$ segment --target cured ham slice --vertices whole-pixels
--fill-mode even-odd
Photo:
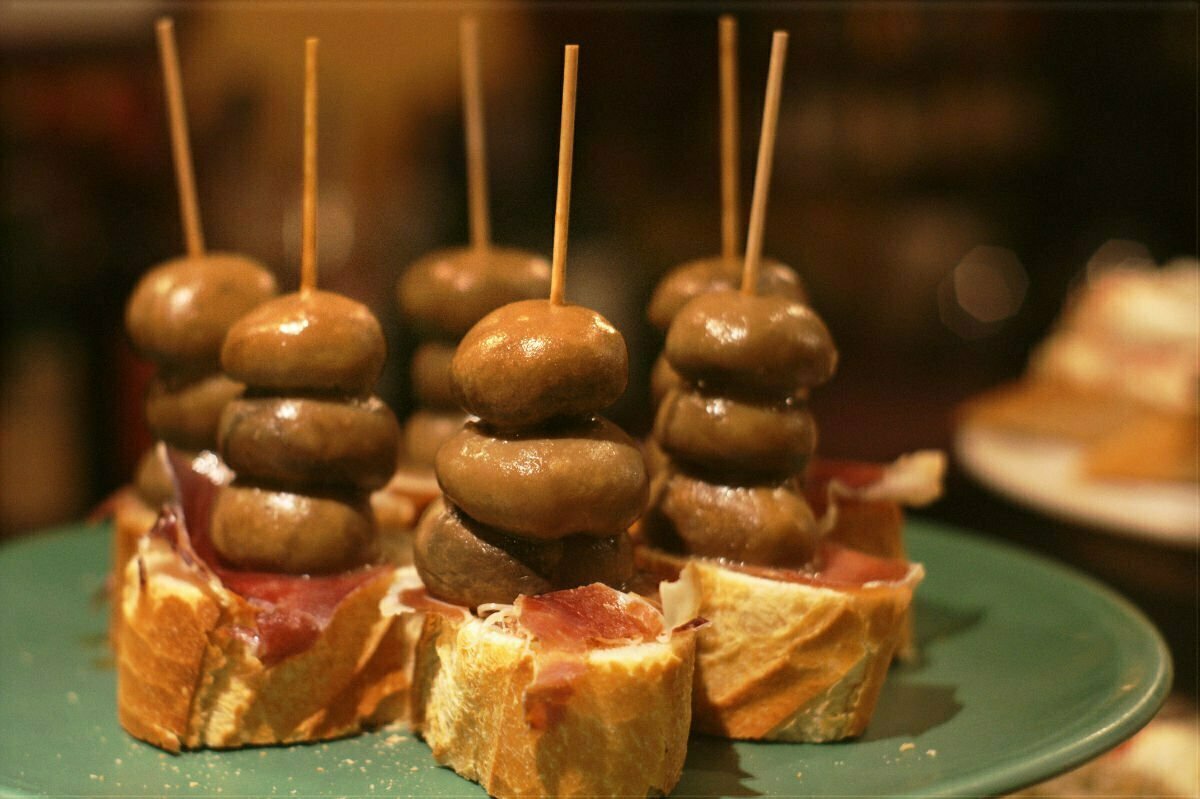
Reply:
[[[519,624],[532,635],[543,649],[579,651],[598,646],[616,646],[654,640],[663,632],[662,614],[645,600],[635,595],[622,593],[596,582],[588,586],[534,596],[520,596],[515,604]]]

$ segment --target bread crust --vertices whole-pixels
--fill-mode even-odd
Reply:
[[[411,676],[411,654],[416,632],[411,617],[383,617],[378,605],[395,573],[388,569],[356,588],[341,601],[316,641],[304,651],[267,665],[256,654],[257,607],[222,585],[214,575],[184,560],[170,543],[159,536],[143,536],[124,571],[119,605],[122,631],[117,649],[119,722],[131,735],[170,751],[321,740],[343,736],[405,717]]]
[[[696,585],[696,591],[685,596],[663,593],[664,612],[668,617],[695,614],[710,622],[697,632],[696,672],[693,695],[693,729],[734,739],[826,742],[857,736],[864,731],[873,712],[889,666],[904,637],[913,591],[924,575],[921,565],[912,564],[902,581],[869,583],[859,587],[826,586],[771,579],[739,571],[708,559],[677,556],[642,545],[635,551],[639,567],[666,577],[677,572]],[[682,609],[680,603],[695,603]]]
[[[139,540],[153,527],[157,517],[157,510],[148,505],[132,486],[125,486],[111,498],[111,515],[113,522],[113,531],[110,547],[110,567],[108,588],[109,604],[109,643],[116,651],[121,628],[121,588],[126,565],[136,554]]]
[[[594,648],[579,654],[544,653],[526,637],[468,615],[428,614],[417,647],[413,694],[413,728],[426,740],[438,762],[477,782],[498,799],[534,796],[642,796],[667,794],[678,781],[684,764],[690,722],[695,632],[678,629],[665,640],[612,648]],[[556,701],[561,709],[542,730],[533,728],[526,714],[527,695],[539,670],[553,668],[555,657],[576,658],[583,667]]]

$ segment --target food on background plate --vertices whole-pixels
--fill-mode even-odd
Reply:
[[[388,487],[375,496],[376,508],[384,513],[383,523],[390,528],[410,530],[423,510],[439,493],[432,471],[437,448],[460,429],[466,417],[452,393],[449,370],[457,342],[481,317],[504,304],[546,295],[550,273],[550,263],[542,256],[512,248],[496,247],[490,240],[482,94],[478,47],[478,24],[469,16],[461,21],[460,40],[468,186],[470,245],[434,251],[410,265],[396,285],[400,309],[421,335],[421,341],[413,355],[410,376],[417,408],[405,422],[401,463]],[[411,535],[392,537],[403,557],[411,557]]]
[[[170,117],[170,129],[187,250],[186,254],[153,267],[137,283],[127,303],[125,318],[127,332],[135,349],[158,367],[146,396],[146,420],[154,438],[188,457],[215,451],[219,418],[226,402],[242,394],[243,386],[220,370],[220,351],[226,331],[240,316],[277,293],[275,277],[258,262],[240,255],[205,251],[195,188],[172,20],[162,18],[156,27]],[[112,583],[115,587],[140,538],[152,528],[160,507],[174,498],[173,482],[163,448],[152,447],[139,460],[132,486],[113,497]],[[115,642],[119,632],[118,600],[113,599],[109,635]]]
[[[655,462],[650,509],[640,525],[637,565],[659,578],[680,579],[659,589],[665,614],[672,617],[702,617],[709,623],[698,631],[692,726],[699,731],[733,738],[822,742],[857,736],[866,728],[894,654],[909,643],[909,607],[924,570],[903,558],[896,475],[913,469],[875,470],[867,480],[852,480],[853,470],[834,466],[808,490],[804,475],[817,444],[816,424],[806,406],[807,393],[833,376],[838,357],[828,330],[814,311],[788,296],[758,294],[762,233],[787,34],[775,32],[758,168],[741,288],[706,292],[688,301],[672,318],[663,355],[678,379],[658,407],[650,448]],[[916,460],[921,500],[934,499],[940,488],[941,458],[933,454]],[[837,524],[841,504],[850,509],[845,524]],[[816,495],[822,515],[815,514],[808,491]],[[893,488],[885,488],[883,477],[891,471]]]
[[[1113,268],[1093,276],[1069,301],[1053,331],[1032,353],[1023,377],[967,401],[959,411],[962,426],[1059,441],[1078,447],[1080,475],[1094,480],[1198,481],[1200,477],[1197,460],[1200,371],[1200,264],[1191,259],[1179,259],[1156,269]]]
[[[578,48],[566,47],[553,265],[549,300],[524,300],[493,310],[471,328],[459,343],[450,368],[452,394],[475,418],[437,451],[436,472],[445,494],[422,515],[415,540],[414,564],[424,586],[398,581],[388,599],[398,615],[421,610],[424,621],[415,656],[412,725],[439,761],[496,796],[643,796],[669,793],[681,775],[688,737],[695,644],[691,620],[669,618],[642,597],[622,591],[634,576],[629,528],[646,506],[648,480],[640,449],[632,439],[597,414],[621,395],[627,383],[628,355],[623,337],[601,314],[564,301],[564,275]]]
[[[220,444],[227,463],[239,471],[236,477],[214,457],[190,461],[160,446],[169,459],[176,494],[124,570],[119,606],[123,630],[118,648],[118,716],[123,727],[134,736],[170,751],[318,740],[342,736],[397,719],[407,711],[412,639],[409,619],[382,616],[379,605],[398,569],[379,564],[377,532],[367,496],[392,474],[400,430],[390,411],[370,392],[382,369],[385,343],[377,321],[366,308],[348,298],[316,289],[316,86],[316,39],[307,42],[304,206],[301,290],[264,303],[232,325],[220,350],[223,368],[252,388],[245,397],[228,404],[221,415]]]

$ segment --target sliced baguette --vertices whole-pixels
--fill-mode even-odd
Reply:
[[[678,629],[651,640],[615,646],[593,646],[571,653],[547,648],[517,624],[501,623],[512,606],[485,620],[466,614],[427,612],[415,657],[412,726],[428,742],[436,759],[500,799],[511,797],[649,796],[667,794],[679,780],[684,761],[689,730],[695,645],[694,629]]]
[[[159,535],[143,535],[136,553],[126,565],[119,605],[122,631],[117,649],[119,721],[131,735],[172,752],[185,748],[221,748],[320,740],[352,734],[405,716],[411,677],[411,654],[415,632],[411,619],[381,616],[379,604],[395,574],[387,568],[343,597],[317,639],[306,649],[274,663],[264,663],[257,653],[258,608],[223,585],[214,575]]]
[[[818,584],[755,574],[712,560],[679,556],[644,546],[636,548],[638,566],[661,578],[684,577],[675,585],[695,588],[662,590],[663,612],[669,617],[701,616],[710,623],[697,632],[696,671],[693,696],[693,729],[735,739],[823,742],[857,736],[864,731],[873,712],[890,663],[904,636],[913,591],[924,575],[921,565],[909,565],[900,579],[860,584]]]
[[[108,582],[109,614],[109,644],[116,650],[121,628],[121,593],[126,565],[136,554],[139,542],[153,527],[157,518],[157,510],[151,507],[141,498],[133,487],[127,485],[110,498],[105,512],[112,515],[113,531],[110,547],[110,569]]]

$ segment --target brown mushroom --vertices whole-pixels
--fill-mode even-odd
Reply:
[[[805,404],[790,398],[781,402],[764,403],[740,401],[733,398],[694,391],[673,390],[663,401],[655,418],[654,436],[661,448],[674,459],[698,466],[713,474],[739,478],[780,479],[803,470],[816,446],[816,424]]]
[[[364,305],[338,294],[319,290],[310,290],[285,295],[264,303],[235,323],[226,337],[221,354],[222,365],[230,376],[258,390],[281,391],[325,391],[356,395],[366,395],[381,374],[385,356],[385,341],[378,321]]]
[[[420,328],[437,335],[459,338],[488,312],[511,302],[545,296],[549,286],[550,266],[546,258],[516,249],[489,246],[485,248],[466,247],[440,250],[425,256],[411,265],[397,284],[399,305],[405,316]]]
[[[362,400],[334,400],[315,397],[259,397],[238,399],[228,405],[221,416],[220,435],[221,452],[227,464],[240,475],[275,485],[298,486],[339,486],[370,490],[382,487],[394,472],[398,458],[400,430],[392,411],[376,396]]]
[[[675,315],[692,298],[709,292],[739,288],[742,279],[743,259],[716,256],[687,262],[669,271],[656,287],[649,304],[647,316],[652,325],[662,331],[666,331]],[[801,278],[792,268],[773,260],[765,259],[760,262],[757,291],[761,295],[779,295],[798,302],[807,303],[807,295]]]
[[[244,386],[219,372],[212,373],[196,379],[176,379],[164,370],[150,384],[146,399],[146,421],[155,437],[179,448],[192,450],[213,449],[217,446],[217,431],[222,411],[228,403],[241,395]]]
[[[210,534],[214,548],[223,560],[236,568],[295,574],[318,574],[342,571],[370,561],[374,556],[374,522],[366,499],[347,495],[307,495],[235,482],[219,490],[212,513]]]
[[[831,377],[836,367],[837,354],[829,333],[821,319],[808,307],[782,297],[750,295],[731,290],[705,294],[692,299],[676,316],[666,337],[665,354],[672,367],[686,380],[743,396],[754,396],[766,399],[788,396],[799,389],[820,385]]]
[[[718,485],[678,471],[658,476],[658,500],[644,520],[643,529],[648,540],[657,547],[700,556],[785,568],[800,568],[811,561],[819,538],[816,520],[806,500],[788,485],[744,486]]]
[[[153,268],[139,280],[126,306],[126,326],[133,344],[146,357],[165,366],[218,367],[222,344],[227,331],[235,321],[276,293],[276,281],[272,274],[257,262],[239,255],[220,253],[208,253],[200,256],[173,259]]]
[[[624,390],[627,381],[628,355],[623,337],[602,315],[581,306],[540,300],[530,300],[509,304],[486,315],[462,339],[450,367],[455,395],[463,409],[494,426],[507,429],[529,428],[557,418],[589,416],[612,404]]]
[[[469,423],[439,450],[436,462],[438,481],[448,498],[474,519],[515,535],[548,540],[579,532],[606,537],[624,530],[640,516],[648,499],[648,482],[643,457],[636,443],[616,425],[597,416],[584,421],[522,433],[509,434],[490,431],[478,423]]]

